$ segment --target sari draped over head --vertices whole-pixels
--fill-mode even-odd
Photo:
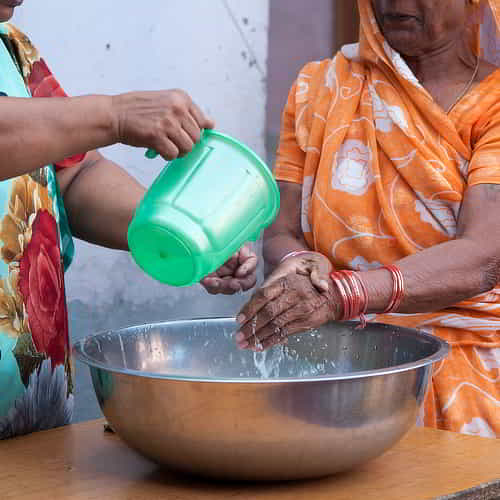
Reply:
[[[361,22],[359,43],[346,46],[332,59],[307,64],[301,71],[290,92],[284,112],[275,173],[277,180],[302,184],[302,229],[309,246],[329,257],[337,269],[371,270],[455,238],[460,207],[467,187],[479,184],[500,184],[500,70],[494,71],[462,97],[447,114],[419,82],[399,53],[388,44],[379,29],[370,0],[358,0]],[[435,366],[432,382],[419,420],[429,426],[465,433],[493,437],[500,436],[500,292],[499,288],[441,311],[431,313],[378,315],[371,320],[426,330],[448,341],[452,350],[448,359]],[[479,56],[493,63],[500,62],[498,28],[500,24],[500,0],[469,1],[464,42]]]

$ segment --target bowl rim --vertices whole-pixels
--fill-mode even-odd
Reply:
[[[445,340],[421,330],[376,322],[370,322],[368,325],[377,329],[397,329],[399,333],[414,337],[422,337],[435,345],[436,349],[434,353],[419,360],[391,367],[372,370],[365,370],[349,374],[323,375],[304,377],[291,377],[261,378],[255,377],[241,378],[201,377],[182,375],[170,375],[166,373],[159,373],[116,367],[99,362],[89,356],[85,351],[85,343],[105,335],[127,333],[131,334],[139,328],[150,328],[161,327],[183,323],[210,322],[218,322],[222,321],[237,322],[234,317],[209,317],[171,320],[139,325],[133,325],[112,330],[105,330],[84,337],[73,344],[71,349],[73,357],[90,368],[98,369],[117,374],[136,376],[143,378],[167,380],[179,382],[219,384],[223,383],[248,385],[259,384],[277,384],[345,381],[397,374],[414,370],[431,365],[441,361],[447,357],[450,351],[449,345]],[[342,324],[354,326],[360,325],[359,321],[346,321]]]

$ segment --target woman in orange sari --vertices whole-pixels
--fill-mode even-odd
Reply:
[[[500,23],[500,0],[358,0],[361,19],[359,44],[344,46],[333,59],[306,64],[293,85],[285,109],[275,174],[280,184],[283,208],[276,222],[265,235],[264,254],[270,276],[239,315],[241,330],[235,337],[241,348],[267,348],[295,334],[329,321],[352,318],[366,311],[368,320],[422,329],[447,340],[452,348],[449,358],[436,366],[421,418],[427,426],[490,437],[500,436],[500,274],[500,71],[493,63],[497,55],[497,27]]]

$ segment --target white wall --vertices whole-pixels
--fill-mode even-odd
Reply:
[[[194,0],[134,0],[69,2],[65,0],[52,0],[48,3],[26,0],[25,6],[17,12],[15,22],[31,36],[66,91],[73,95],[92,93],[117,93],[131,90],[179,87],[187,90],[200,105],[215,118],[218,128],[243,140],[260,153],[264,154],[265,73],[266,69],[268,0],[240,0],[216,1]],[[126,300],[141,301],[168,292],[145,279],[128,263],[129,258],[79,244],[77,258],[68,276],[68,298],[101,303],[110,300],[115,292],[123,290]],[[120,163],[147,185],[153,180],[162,164],[161,159],[151,163],[143,158],[144,151],[118,146],[104,151],[106,155]],[[249,41],[258,63],[250,68],[247,44],[244,39]]]
[[[91,93],[116,93],[132,90],[172,88],[183,88],[217,121],[217,128],[242,140],[258,152],[264,154],[268,0],[90,0],[82,1],[52,0],[45,2],[26,0],[24,6],[17,11],[14,21],[35,43],[65,90],[72,95]],[[75,262],[67,275],[67,287],[73,338],[78,338],[94,329],[111,328],[128,323],[135,323],[179,317],[234,314],[245,297],[225,299],[208,297],[198,286],[188,290],[170,289],[150,280],[137,269],[128,254],[108,251],[78,242]],[[144,151],[118,146],[103,151],[106,155],[123,165],[146,185],[150,184],[163,165],[161,160],[144,160]]]

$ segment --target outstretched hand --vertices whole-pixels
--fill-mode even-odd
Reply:
[[[206,277],[201,281],[201,285],[207,290],[207,292],[214,295],[219,294],[231,295],[239,292],[243,292],[249,290],[255,286],[257,279],[256,269],[258,260],[256,254],[251,250],[249,245],[245,245],[222,266],[216,271]]]

